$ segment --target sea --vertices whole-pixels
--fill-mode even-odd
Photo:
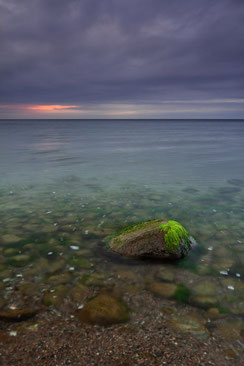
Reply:
[[[174,300],[183,306],[187,304],[197,309],[225,314],[239,321],[244,313],[244,120],[49,120],[0,120],[0,305],[3,309],[23,306],[26,296],[45,303],[45,294],[56,293],[53,297],[48,296],[47,306],[60,307],[63,300],[78,282],[88,287],[122,286],[132,286],[139,291],[150,291],[150,283],[168,283],[181,286]],[[197,246],[182,260],[171,262],[142,261],[123,258],[109,250],[107,243],[110,236],[129,225],[152,219],[178,220],[196,240]]]

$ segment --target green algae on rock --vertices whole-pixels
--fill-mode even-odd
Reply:
[[[82,323],[88,323],[88,324],[108,326],[113,324],[125,322],[129,320],[129,311],[127,307],[122,300],[110,295],[106,294],[99,294],[97,297],[91,298],[83,308],[77,311],[78,320]]]
[[[167,259],[179,259],[186,256],[195,240],[191,236],[190,238],[188,231],[178,222],[171,220],[167,221],[159,220],[152,220],[130,226],[121,231],[110,240],[109,246],[111,250],[125,256],[138,258],[143,257],[147,257]]]

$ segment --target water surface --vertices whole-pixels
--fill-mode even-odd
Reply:
[[[175,283],[188,289],[187,296],[176,299],[206,310],[213,308],[239,318],[244,314],[243,268],[244,260],[244,121],[128,121],[28,120],[2,121],[0,125],[0,287],[2,298],[0,306],[7,307],[23,303],[27,298],[42,302],[45,294],[54,292],[57,299],[60,292],[62,298],[68,297],[75,285],[81,283],[91,287],[112,285],[127,288],[132,285],[138,291],[147,290],[152,282]],[[197,240],[198,248],[182,261],[173,263],[146,262],[126,260],[110,253],[105,246],[106,237],[127,225],[154,218],[173,219],[181,222]],[[60,306],[59,301],[48,298],[54,306]]]

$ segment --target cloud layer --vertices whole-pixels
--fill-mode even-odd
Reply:
[[[26,113],[28,108],[49,105],[64,106],[65,116],[78,118],[84,115],[90,117],[104,116],[115,111],[127,112],[136,116],[175,117],[182,111],[182,116],[217,117],[225,116],[244,117],[244,106],[243,102],[244,90],[244,2],[240,0],[185,0],[122,0],[0,0],[1,53],[0,64],[0,116],[18,116],[18,107]],[[29,116],[33,116],[39,111],[36,107]],[[61,113],[62,108],[55,111]]]

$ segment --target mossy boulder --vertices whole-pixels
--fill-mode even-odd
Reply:
[[[187,255],[195,241],[189,234],[187,230],[178,222],[171,220],[167,221],[159,220],[152,220],[129,226],[110,239],[109,246],[111,250],[125,256],[130,257],[141,258],[146,257],[166,259],[179,259]]]
[[[77,311],[77,315],[80,322],[89,324],[98,325],[108,326],[113,324],[125,322],[129,320],[129,311],[127,307],[122,300],[108,294],[99,294],[97,297],[91,298],[83,308]]]

